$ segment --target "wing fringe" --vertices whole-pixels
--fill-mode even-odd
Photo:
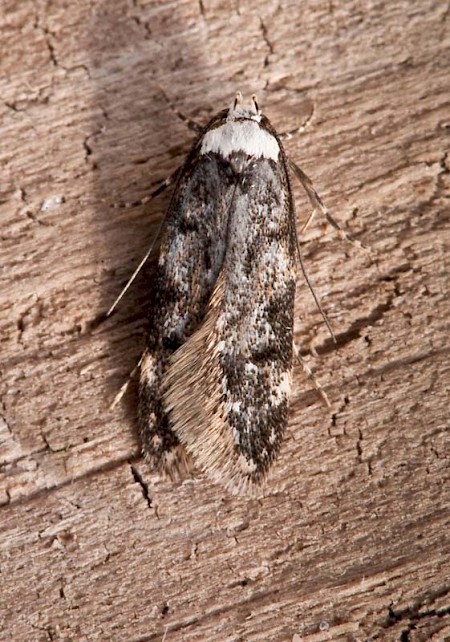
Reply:
[[[256,484],[244,455],[238,453],[232,435],[232,430],[227,420],[227,413],[224,401],[224,378],[220,364],[219,336],[217,330],[217,322],[221,313],[224,294],[224,277],[222,272],[218,279],[210,301],[208,313],[202,326],[172,355],[162,383],[163,401],[172,428],[193,459],[195,466],[200,469],[213,481],[225,486],[234,495],[249,494],[254,495],[262,493],[261,479],[259,475]]]
[[[171,445],[169,449],[162,451],[159,445],[163,439],[155,430],[158,419],[154,413],[150,413],[144,401],[145,397],[150,394],[158,379],[158,360],[149,351],[145,351],[140,362],[140,379],[139,384],[141,401],[147,410],[140,413],[139,427],[142,445],[142,452],[146,461],[163,477],[172,481],[181,481],[192,476],[194,468],[191,456],[186,451],[185,447],[179,443]]]

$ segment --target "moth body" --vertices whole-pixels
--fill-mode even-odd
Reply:
[[[285,155],[277,134],[254,100],[249,106],[242,106],[239,95],[230,108],[219,112],[210,122],[193,146],[180,173],[171,201],[162,238],[149,321],[148,342],[141,364],[139,391],[139,426],[144,453],[154,468],[174,478],[182,476],[196,468],[234,493],[247,492],[262,481],[278,452],[287,422],[293,355],[293,319],[296,267],[295,214]]]

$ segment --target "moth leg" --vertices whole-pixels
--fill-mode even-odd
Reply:
[[[308,120],[303,124],[291,130],[285,132],[281,132],[277,134],[279,139],[282,140],[289,140],[295,136],[296,135],[302,133],[308,128],[310,120],[310,118],[308,118]]]
[[[364,251],[369,251],[368,248],[359,241],[353,238],[351,235],[344,231],[337,221],[333,218],[329,211],[322,201],[314,188],[312,182],[302,169],[291,160],[289,160],[289,165],[296,177],[304,188],[314,210],[320,210],[330,225],[337,230],[341,238],[346,240]],[[309,225],[312,219],[312,214],[307,222],[305,229]]]
[[[205,128],[200,124],[186,116],[181,112],[177,111],[179,110],[174,109],[175,113],[181,121],[185,123],[188,128],[189,129],[194,132],[198,134],[199,134],[203,133]]]
[[[278,133],[278,137],[282,140],[289,140],[294,136],[298,134],[303,133],[309,126],[313,117],[313,111],[306,119],[304,123],[293,129],[285,132]]]
[[[165,191],[165,189],[175,182],[176,182],[181,169],[180,165],[168,176],[165,179],[158,181],[160,183],[158,187],[149,195],[147,202],[151,200],[160,194]]]
[[[164,179],[157,181],[158,187],[153,190],[150,194],[142,198],[135,201],[127,202],[123,201],[117,204],[112,205],[115,208],[131,208],[140,206],[146,204],[152,200],[160,194],[165,191],[165,189],[175,182],[177,178],[181,168],[179,166],[177,169]]]
[[[305,234],[304,233],[311,223],[316,213],[316,211],[317,210],[313,209],[306,222],[303,226],[300,233],[303,234]]]
[[[328,408],[331,408],[331,404],[328,397],[320,383],[301,355],[298,348],[294,343],[294,352],[296,357],[302,366],[304,371],[308,378],[312,383],[317,391],[320,395]]]
[[[175,105],[170,98],[166,93],[162,87],[159,87],[160,90],[171,111],[183,122],[185,123],[188,128],[198,134],[204,133],[205,128],[201,125],[195,121],[186,116],[181,112],[177,109]]]
[[[104,318],[108,318],[113,313],[116,308],[118,304],[125,294],[133,282],[148,259],[161,232],[165,220],[164,216],[159,226],[155,237],[146,253],[129,279],[126,284],[117,297],[107,312]]]
[[[136,376],[138,372],[142,362],[143,357],[141,357],[139,361],[130,373],[127,378],[125,382],[119,390],[110,406],[110,410],[114,410],[126,393],[132,381]]]

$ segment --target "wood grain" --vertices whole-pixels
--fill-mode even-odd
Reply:
[[[0,338],[1,342],[0,471],[0,640],[17,641],[268,641],[281,642],[362,641],[440,642],[450,639],[449,335],[450,39],[450,6],[441,0],[261,2],[228,1],[64,0],[3,0],[1,10],[0,146],[1,184]],[[262,108],[281,132],[309,125],[285,144],[290,157],[302,166],[337,219],[372,250],[369,255],[341,241],[318,216],[301,242],[307,267],[338,337],[334,347],[300,275],[298,284],[296,339],[334,404],[329,411],[298,367],[288,434],[263,499],[233,498],[201,477],[176,485],[158,478],[139,458],[134,391],[113,412],[108,406],[142,351],[151,263],[128,294],[118,314],[95,329],[93,321],[106,310],[152,241],[170,194],[141,207],[120,207],[144,196],[180,164],[193,138],[176,111],[202,122],[229,102],[236,90],[257,94]],[[310,212],[306,197],[296,188],[299,228]]]

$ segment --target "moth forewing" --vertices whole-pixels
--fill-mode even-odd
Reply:
[[[140,380],[139,423],[144,452],[155,467],[173,476],[184,475],[193,465],[235,493],[247,491],[262,481],[279,450],[287,422],[293,353],[293,320],[296,262],[295,214],[285,155],[277,135],[254,101],[250,106],[243,106],[238,98],[229,109],[219,113],[208,125],[193,147],[180,174],[169,209],[158,263],[146,351],[142,360]]]

